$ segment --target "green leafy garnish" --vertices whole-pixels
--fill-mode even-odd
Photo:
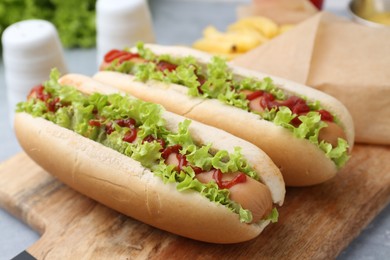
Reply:
[[[236,148],[232,154],[222,150],[215,153],[211,152],[211,144],[201,145],[195,143],[189,131],[191,120],[185,120],[179,124],[177,132],[172,132],[166,128],[165,121],[161,115],[162,111],[161,106],[118,94],[104,95],[97,93],[87,96],[70,86],[63,86],[58,83],[59,75],[58,70],[53,70],[50,79],[44,83],[44,94],[49,98],[43,101],[37,97],[30,97],[28,101],[19,103],[17,107],[17,112],[26,112],[36,117],[41,117],[67,128],[81,135],[96,141],[125,155],[132,158],[151,171],[166,183],[175,183],[178,191],[193,190],[215,203],[223,205],[239,215],[240,221],[247,223],[252,221],[252,212],[243,209],[240,205],[229,199],[229,190],[219,188],[215,182],[201,183],[195,177],[194,168],[185,165],[179,172],[173,165],[167,165],[162,157],[162,144],[156,140],[161,138],[170,146],[178,144],[182,147],[180,151],[186,158],[191,165],[201,167],[205,172],[212,168],[219,169],[224,173],[238,171],[258,180],[257,175],[242,155],[240,149]],[[131,129],[127,126],[120,125],[120,120],[129,119],[134,119],[137,125],[137,138],[133,143],[124,141],[124,137]],[[49,109],[47,105],[58,97],[60,101],[54,110]],[[146,142],[142,141],[149,136],[155,136],[154,140]]]
[[[62,43],[66,47],[93,47],[95,43],[96,28],[95,21],[95,8],[96,0],[17,0],[4,0],[0,2],[0,36],[5,29],[5,28],[16,22],[29,19],[41,19],[49,21],[53,23],[57,29]]]
[[[119,65],[115,65],[115,61],[105,69],[125,73],[134,74],[138,80],[142,81],[153,80],[169,83],[179,84],[188,87],[188,95],[204,98],[217,99],[225,104],[249,111],[249,101],[242,92],[246,90],[255,91],[260,90],[273,95],[276,100],[286,100],[289,95],[276,86],[268,76],[262,79],[251,78],[235,79],[233,73],[227,64],[225,60],[219,57],[213,57],[210,63],[205,67],[197,63],[195,58],[190,56],[181,58],[175,58],[169,55],[163,55],[159,56],[155,55],[141,43],[137,44],[138,52],[142,58],[151,62],[137,64],[130,61],[126,61]],[[300,121],[299,125],[295,124],[297,115],[292,113],[291,109],[286,106],[281,106],[277,109],[268,109],[260,113],[261,118],[272,122],[277,125],[287,129],[293,133],[295,137],[308,140],[313,144],[317,146],[324,151],[325,155],[333,161],[338,168],[342,167],[348,159],[348,145],[346,141],[340,141],[338,146],[333,147],[330,143],[318,142],[319,131],[328,125],[323,121],[321,121],[321,116],[318,111],[322,109],[319,101],[313,102],[308,101],[306,97],[299,97],[304,100],[311,111],[305,115],[297,116]],[[177,66],[174,70],[170,71],[166,70],[162,72],[157,68],[156,64],[161,60],[169,62]],[[200,78],[205,80],[201,84],[199,80]],[[338,124],[338,118],[333,119]]]

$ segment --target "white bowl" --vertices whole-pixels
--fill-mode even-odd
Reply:
[[[352,0],[348,5],[350,13],[355,21],[356,22],[363,25],[374,27],[390,28],[390,0]],[[377,20],[379,16],[386,16],[387,24],[381,23]]]

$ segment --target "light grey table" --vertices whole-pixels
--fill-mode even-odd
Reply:
[[[201,37],[201,33],[204,27],[211,24],[222,30],[229,24],[236,20],[235,8],[239,4],[250,2],[245,0],[232,0],[228,1],[216,0],[188,0],[184,1],[176,0],[151,0],[150,5],[154,22],[154,26],[157,42],[163,44],[185,44],[189,45],[197,39]],[[337,259],[390,259],[390,206],[387,206],[340,255]],[[9,259],[21,252],[39,239],[39,235],[21,222],[0,208],[0,259]],[[8,117],[8,109],[6,103],[6,88],[4,80],[4,68],[1,61],[0,68],[0,162],[9,158],[21,151],[13,133]],[[64,51],[70,72],[93,75],[97,70],[95,49],[72,49]],[[325,9],[339,15],[348,16],[346,9],[348,0],[326,0]]]

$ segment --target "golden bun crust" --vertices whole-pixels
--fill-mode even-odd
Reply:
[[[330,159],[326,157],[322,151],[308,141],[303,139],[299,139],[292,136],[291,132],[268,121],[262,119],[257,115],[222,103],[217,100],[203,100],[188,110],[179,104],[175,105],[160,95],[150,95],[156,90],[164,90],[168,84],[157,82],[150,82],[146,85],[136,81],[134,76],[113,72],[103,71],[95,74],[94,78],[106,84],[110,84],[119,90],[133,95],[144,100],[161,104],[167,109],[172,112],[227,131],[234,135],[250,142],[257,146],[267,153],[281,170],[285,182],[287,186],[306,186],[318,184],[327,181],[336,175],[337,169],[335,165]],[[199,101],[202,99],[180,94],[177,100],[188,101],[195,100]],[[175,88],[180,87],[175,84]]]
[[[252,225],[241,223],[236,214],[231,213],[227,208],[210,202],[196,192],[178,192],[173,184],[165,184],[137,162],[113,150],[41,118],[34,118],[30,115],[25,113],[16,113],[15,118],[15,131],[21,145],[28,155],[44,169],[69,186],[81,193],[109,207],[143,222],[161,229],[183,236],[207,242],[218,243],[234,243],[249,240],[255,237],[264,229],[268,222],[264,222],[260,225]]]
[[[285,129],[265,120],[256,115],[237,108],[226,105],[216,100],[206,100],[186,95],[187,88],[179,85],[150,81],[143,83],[136,80],[134,76],[108,71],[101,71],[94,75],[94,79],[113,86],[138,98],[163,105],[167,110],[219,128],[229,132],[254,144],[267,153],[281,170],[287,186],[306,186],[318,184],[327,181],[337,174],[337,166],[319,149],[307,140],[294,138],[292,133]],[[274,83],[288,92],[306,96],[310,100],[319,100],[324,108],[330,111],[338,117],[345,132],[350,152],[354,144],[354,130],[352,118],[345,106],[336,99],[320,91],[280,78],[272,77]],[[210,61],[212,56],[203,52],[186,47],[172,46],[147,45],[155,54],[169,54],[176,57],[184,57],[190,55],[196,57],[200,63],[206,63]],[[261,79],[269,75],[248,70],[231,65],[233,72],[241,77],[252,77]],[[163,92],[168,90],[169,94]]]
[[[233,70],[233,74],[240,75],[240,77],[252,77],[260,79],[267,77],[272,77],[273,82],[279,87],[291,93],[298,93],[305,96],[310,100],[318,100],[328,110],[335,114],[339,119],[346,133],[347,139],[351,149],[353,148],[355,135],[354,128],[354,124],[351,115],[345,106],[338,100],[332,96],[318,90],[309,87],[286,79],[247,69],[229,63],[229,67]],[[146,47],[149,48],[158,55],[165,54],[169,54],[176,57],[180,57],[193,56],[197,58],[200,63],[205,64],[211,61],[212,55],[195,49],[183,46],[166,46],[154,44],[147,44]]]
[[[195,141],[202,144],[212,143],[212,147],[218,150],[226,150],[230,152],[234,152],[234,147],[242,147],[241,152],[258,173],[262,173],[259,176],[260,180],[269,187],[274,203],[282,205],[285,197],[285,184],[279,169],[267,155],[256,146],[227,132],[196,121],[192,121],[189,130]],[[108,85],[102,83],[80,74],[67,74],[59,79],[60,84],[75,86],[84,93],[89,94],[96,92],[107,94],[118,93],[119,90]],[[185,117],[164,110],[162,116],[166,121],[168,130],[176,131],[177,129],[178,123],[184,121]],[[135,85],[140,88],[144,88],[145,84]],[[177,87],[184,88],[179,86]]]
[[[83,194],[115,210],[155,227],[183,236],[202,241],[216,243],[235,243],[249,240],[259,235],[270,221],[263,221],[258,224],[246,224],[239,221],[238,216],[225,207],[211,202],[195,191],[178,192],[173,184],[166,184],[138,162],[96,142],[41,118],[35,118],[26,113],[16,113],[14,124],[15,132],[19,142],[26,153],[44,169],[64,183]],[[260,179],[270,189],[273,202],[282,205],[284,200],[285,190],[283,179],[279,170],[272,162],[267,155],[255,146],[221,130],[193,121],[189,129],[196,142],[213,143],[212,148],[233,151],[235,146],[240,146],[242,153],[260,174]],[[85,93],[99,92],[107,95],[119,91],[82,75],[69,74],[60,79],[60,84],[73,85]],[[164,111],[163,116],[167,122],[167,128],[175,131],[178,123],[185,119],[173,113]],[[256,198],[260,200],[265,198]]]

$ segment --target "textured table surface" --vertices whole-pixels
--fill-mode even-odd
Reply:
[[[188,0],[184,1],[176,0],[151,0],[150,4],[157,42],[163,44],[189,44],[201,37],[201,33],[204,27],[211,24],[222,30],[229,24],[236,20],[235,9],[237,5],[249,2],[244,0],[231,0],[227,1],[215,0]],[[338,259],[385,259],[390,257],[390,206],[387,206],[338,257]],[[38,239],[39,235],[23,223],[16,219],[0,208],[0,259],[9,259],[21,252]],[[0,162],[9,158],[21,151],[13,133],[8,117],[8,110],[6,102],[6,88],[4,78],[4,67],[1,61],[0,69]],[[65,51],[68,67],[71,72],[93,75],[97,70],[95,49],[74,49]],[[329,11],[338,15],[348,16],[347,8],[348,0],[325,0],[325,10]]]

